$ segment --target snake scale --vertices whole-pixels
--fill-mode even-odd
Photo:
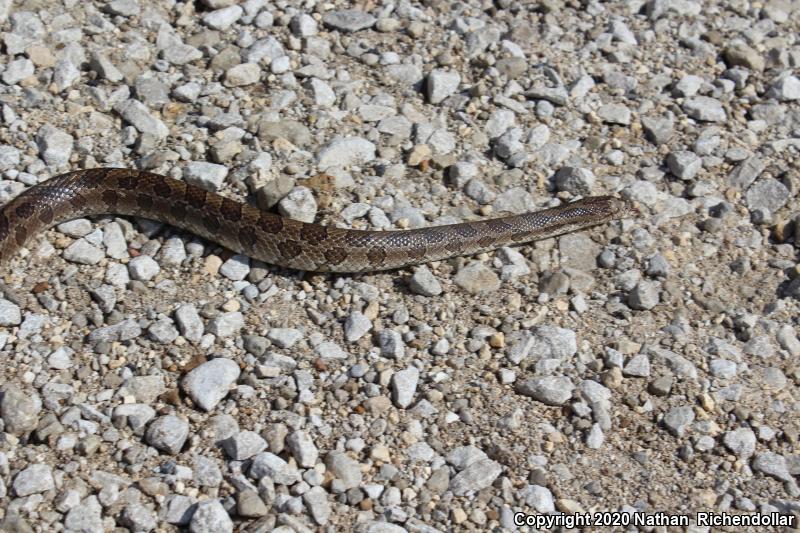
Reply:
[[[39,232],[59,223],[83,216],[105,214],[133,215],[166,223],[191,232],[232,250],[274,265],[305,271],[352,273],[386,270],[463,255],[469,255],[573,232],[636,214],[636,210],[626,201],[610,196],[589,197],[549,209],[492,219],[416,229],[392,231],[373,231],[338,228],[297,221],[257,209],[190,184],[153,173],[131,169],[97,168],[65,173],[29,188],[6,204],[0,211],[0,263],[5,262]]]

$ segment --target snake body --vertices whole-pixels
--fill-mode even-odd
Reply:
[[[110,214],[133,215],[163,222],[191,232],[232,250],[274,265],[305,271],[353,273],[394,269],[416,264],[488,251],[504,246],[529,242],[581,230],[636,213],[626,201],[610,196],[589,197],[557,207],[522,214],[465,223],[398,231],[373,231],[338,228],[297,221],[257,209],[185,182],[139,170],[111,168],[97,168],[66,173],[29,188],[0,209],[0,263],[7,261],[36,234],[56,224],[86,215]]]

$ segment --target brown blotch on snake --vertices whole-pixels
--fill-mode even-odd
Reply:
[[[335,248],[324,251],[323,255],[330,265],[336,266],[342,263],[346,259],[348,254],[340,248]]]
[[[83,170],[63,174],[28,189],[0,209],[0,262],[9,260],[34,235],[55,224],[83,216],[101,214],[133,215],[164,222],[191,232],[233,250],[271,264],[300,270],[346,272],[362,272],[386,270],[468,254],[478,253],[509,245],[549,238],[639,214],[628,202],[609,196],[588,197],[571,203],[538,211],[488,220],[426,228],[385,232],[332,228],[287,219],[223,197],[190,184],[144,171],[114,168]]]
[[[301,230],[301,236],[304,241],[314,245],[320,244],[328,238],[328,229],[324,226],[313,224],[306,224]]]
[[[138,193],[136,196],[136,201],[137,205],[140,209],[145,211],[151,209],[154,203],[154,197],[146,193]]]
[[[303,253],[303,246],[298,241],[289,240],[279,245],[279,250],[281,254],[284,259],[291,260],[297,257]]]
[[[224,197],[220,206],[219,211],[224,219],[234,222],[239,222],[242,216],[242,204]]]

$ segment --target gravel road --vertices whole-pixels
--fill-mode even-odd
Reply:
[[[62,171],[102,166],[133,167],[175,177],[293,218],[362,229],[399,229],[458,222],[542,208],[587,195],[614,194],[636,202],[643,216],[530,245],[379,274],[317,275],[275,268],[153,221],[104,215],[65,223],[41,235],[0,271],[0,529],[6,531],[122,532],[349,531],[384,533],[476,530],[517,531],[519,516],[591,513],[800,513],[800,2],[793,0],[465,1],[307,1],[0,0],[0,203]],[[683,531],[710,531],[694,522]]]

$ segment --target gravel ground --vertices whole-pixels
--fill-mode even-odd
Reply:
[[[588,194],[617,194],[639,203],[643,217],[531,245],[394,272],[355,276],[312,275],[270,267],[156,222],[111,216],[72,221],[41,235],[2,270],[0,313],[1,518],[8,531],[368,531],[515,530],[514,513],[756,511],[800,514],[800,365],[800,206],[800,2],[787,0],[530,1],[323,2],[98,0],[0,0],[1,41],[0,203],[36,183],[70,169],[123,165],[167,174],[299,219],[347,227],[388,229],[432,225],[533,209]]]

